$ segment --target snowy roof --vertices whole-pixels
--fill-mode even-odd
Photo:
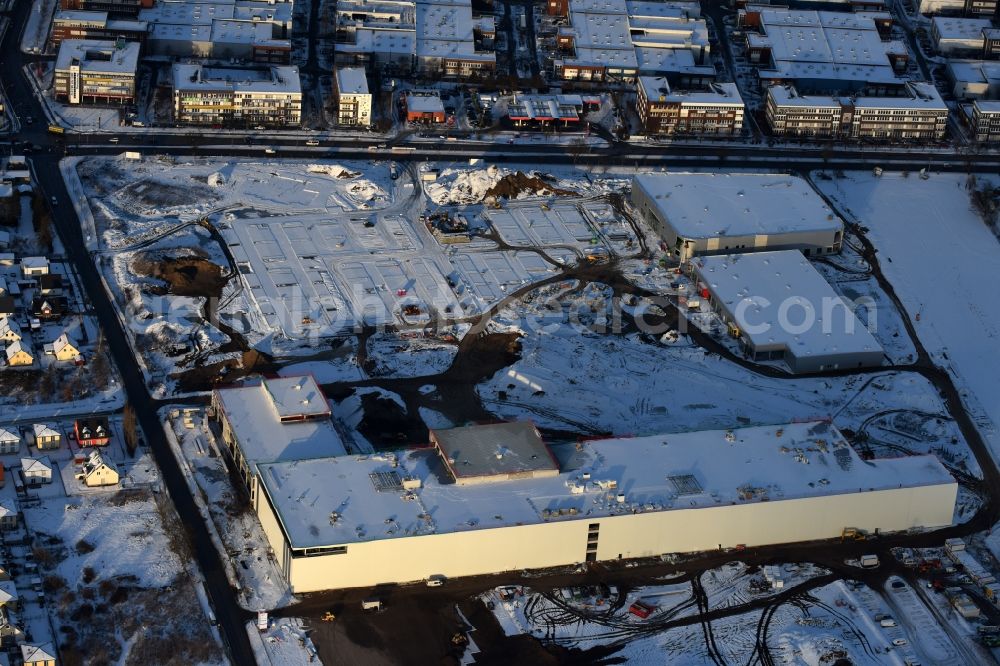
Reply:
[[[78,349],[76,343],[64,332],[54,341],[53,346],[54,351],[58,353],[61,350],[67,347],[71,347],[74,351]]]
[[[105,25],[108,19],[108,13],[99,11],[67,10],[57,10],[54,15],[53,23],[71,22],[77,24],[85,24],[96,27]]]
[[[29,349],[25,347],[21,340],[17,340],[10,343],[6,348],[6,355],[9,360],[19,353],[23,352],[31,357],[31,353]]]
[[[14,601],[16,602],[19,598],[16,586],[13,580],[0,580],[0,603],[8,603]]]
[[[337,455],[344,453],[344,446],[329,417],[329,406],[311,378],[299,391],[291,390],[292,383],[277,380],[268,380],[269,387],[279,389],[272,394],[263,383],[235,388],[218,389],[216,393],[244,456],[250,463],[269,462]],[[283,422],[278,418],[281,413],[287,413],[293,401],[288,394],[301,392],[310,399],[309,412],[314,417],[320,414],[320,409],[327,409],[326,417],[308,420]],[[271,398],[276,395],[290,404],[282,408]],[[289,378],[294,382],[303,378]]]
[[[700,257],[694,260],[694,267],[700,279],[707,284],[715,299],[733,316],[744,335],[751,340],[757,349],[785,349],[797,358],[883,351],[878,342],[799,250],[784,250]]]
[[[20,340],[21,334],[20,325],[13,319],[4,314],[0,318],[0,337],[7,337],[9,334],[15,336]]]
[[[604,440],[552,447],[564,470],[556,476],[460,486],[439,481],[444,472],[434,451],[422,450],[362,457],[351,456],[261,465],[261,480],[293,548],[310,548],[402,537],[631,514],[835,495],[867,491],[956,483],[936,457],[930,455],[863,461],[833,426],[826,423],[801,423],[785,425]],[[419,480],[420,488],[409,482],[405,491],[401,485],[409,479]]]
[[[21,464],[22,468],[25,473],[32,472],[52,472],[52,464],[47,455],[39,458],[27,457],[21,458]]]
[[[337,89],[340,94],[351,94],[358,95],[369,94],[366,72],[363,68],[338,68],[336,72]]]
[[[405,97],[405,102],[407,111],[421,113],[444,113],[444,108],[443,103],[440,97],[436,95],[415,94],[407,93]]]
[[[769,47],[775,70],[781,78],[838,79],[846,81],[894,81],[898,79],[887,56],[889,52],[907,51],[899,43],[883,42],[871,15],[867,14],[756,7],[752,10],[760,12],[763,35],[749,34],[752,44]],[[767,77],[768,73],[761,71],[761,77]]]
[[[2,428],[0,428],[0,443],[16,442],[20,442],[20,437],[12,431]]]
[[[948,108],[934,84],[918,82],[910,82],[907,86],[907,90],[912,94],[908,97],[891,96],[883,97],[857,97],[852,100],[853,106],[857,109],[919,109],[927,111],[936,111],[947,114]]]
[[[33,430],[35,437],[60,437],[60,434],[54,429],[46,424],[37,424],[33,424]]]
[[[706,173],[659,173],[635,175],[633,186],[641,187],[678,235],[688,239],[842,229],[842,222],[805,181],[795,176],[778,174]]]
[[[38,662],[55,662],[56,658],[54,655],[55,651],[52,643],[46,643],[39,646],[34,646],[26,644],[21,644],[22,659],[25,664],[32,664]]]
[[[75,62],[79,62],[82,71],[118,74],[135,74],[138,65],[140,46],[139,42],[121,42],[94,40],[65,40],[61,42],[56,62],[56,70],[66,70]]]
[[[978,99],[973,101],[973,105],[978,112],[982,114],[1000,114],[1000,101],[994,100],[982,100]]]
[[[1000,62],[994,61],[971,60],[949,59],[947,65],[948,73],[951,80],[958,82],[987,83],[995,83],[1000,82]]]
[[[45,257],[36,257],[24,257],[21,261],[21,265],[23,269],[46,268],[49,266],[49,260]]]
[[[175,64],[172,69],[174,90],[197,92],[209,92],[224,91],[300,95],[301,90],[298,68],[289,66],[274,66],[264,69],[239,69],[202,67],[198,64]]]
[[[331,412],[326,399],[315,380],[311,375],[284,377],[264,379],[262,385],[271,402],[272,410],[281,421],[298,420],[305,418],[328,417]]]
[[[637,81],[647,99],[653,102],[671,102],[689,105],[709,105],[713,106],[728,105],[743,107],[743,101],[735,83],[713,83],[708,90],[676,91],[672,90],[665,78],[648,76],[640,76]]]
[[[512,422],[470,426],[432,431],[432,437],[445,460],[446,465],[453,476],[458,480],[480,477],[495,477],[526,472],[558,472],[558,465],[534,425],[528,422]]]
[[[982,40],[984,31],[992,28],[992,21],[988,19],[948,17],[942,16],[934,16],[931,20],[935,31],[941,40]]]

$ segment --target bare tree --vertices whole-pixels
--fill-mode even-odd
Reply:
[[[126,447],[131,457],[134,456],[138,446],[139,437],[138,436],[138,427],[136,415],[133,407],[127,402],[123,409],[123,430]]]

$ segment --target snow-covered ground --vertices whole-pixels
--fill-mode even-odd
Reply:
[[[830,180],[815,180],[846,215],[868,229],[867,234],[879,252],[880,265],[912,319],[918,335],[936,363],[948,369],[957,379],[967,408],[991,446],[995,457],[1000,455],[1000,434],[996,415],[1000,413],[1000,354],[996,352],[1000,339],[1000,310],[996,295],[996,277],[1000,272],[1000,242],[971,205],[967,176],[959,174],[931,174],[927,180],[886,172],[880,178],[864,172]]]
[[[200,409],[181,408],[167,410],[167,432],[179,445],[173,452],[183,457],[179,462],[196,486],[194,496],[207,506],[209,516],[205,516],[221,539],[222,560],[231,562],[227,572],[233,585],[241,590],[240,602],[249,610],[272,610],[294,602],[289,586],[276,563],[268,554],[269,547],[257,517],[246,504],[245,497],[233,488],[223,455],[207,423],[204,411]]]
[[[485,593],[481,599],[492,606],[494,615],[506,635],[531,634],[543,641],[581,649],[602,645],[612,648],[611,658],[634,663],[698,664],[721,662],[706,649],[706,631],[724,663],[749,663],[764,649],[768,651],[766,663],[829,664],[844,658],[855,664],[904,664],[904,660],[926,651],[925,663],[946,663],[934,660],[948,650],[948,638],[940,632],[918,636],[915,628],[900,626],[883,628],[875,618],[891,617],[891,609],[875,592],[863,586],[839,581],[811,589],[809,595],[780,599],[762,609],[749,609],[746,604],[764,600],[825,573],[809,565],[787,565],[778,568],[785,587],[772,587],[761,570],[750,571],[738,562],[702,574],[699,579],[709,610],[732,608],[732,613],[709,622],[684,624],[684,619],[699,612],[694,588],[689,581],[641,587],[622,595],[615,586],[571,588],[541,592],[525,588],[502,588]],[[652,610],[648,618],[640,618],[628,610],[637,602]],[[923,639],[917,648],[909,644],[916,638]]]

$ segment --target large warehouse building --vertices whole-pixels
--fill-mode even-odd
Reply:
[[[794,176],[778,174],[757,174],[663,173],[638,175],[633,179],[632,202],[646,222],[663,237],[672,252],[682,262],[701,255],[781,249],[800,249],[807,255],[840,252],[843,235],[843,223],[804,180]]]
[[[514,479],[505,478],[467,485],[457,484],[435,448],[365,456],[347,456],[260,464],[261,488],[255,507],[275,556],[295,593],[421,580],[436,575],[454,577],[659,555],[840,537],[845,527],[886,532],[950,525],[957,496],[957,483],[933,455],[863,462],[832,424],[808,423],[585,442],[549,448],[541,441],[520,452],[535,460],[556,459],[560,470],[554,475]],[[481,437],[482,455],[496,453],[505,441],[500,431]]]
[[[739,340],[747,357],[755,361],[783,361],[793,373],[819,372],[844,368],[873,367],[881,364],[884,354],[879,344],[846,303],[798,250],[702,257],[692,262],[693,270],[710,295],[712,305]]]

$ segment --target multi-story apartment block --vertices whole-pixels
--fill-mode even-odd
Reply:
[[[117,42],[90,40],[63,40],[60,46],[56,62],[53,88],[56,99],[71,104],[91,104],[130,105],[135,103],[135,81],[141,45],[135,42]]]
[[[63,10],[75,10],[105,12],[114,18],[129,18],[133,19],[137,17],[141,9],[153,8],[154,0],[60,0],[59,8]]]
[[[367,126],[371,125],[372,103],[372,96],[369,91],[366,73],[363,68],[340,68],[335,71],[335,76],[337,111],[337,121],[339,125],[360,126]]]
[[[979,142],[995,142],[1000,141],[1000,101],[975,100],[971,106],[970,120],[975,140]]]
[[[173,96],[175,122],[188,124],[236,127],[277,126],[294,126],[301,122],[302,99],[298,68],[277,66],[262,70],[207,68],[200,65],[174,64],[173,69]]]
[[[149,25],[145,22],[125,19],[110,19],[107,12],[60,10],[55,13],[52,23],[50,42],[56,50],[64,40],[73,39],[114,41],[120,39],[144,43]]]
[[[745,105],[734,83],[712,83],[707,90],[695,91],[672,91],[666,79],[653,77],[638,77],[637,112],[647,134],[695,134],[738,135],[742,132],[745,110]]]
[[[765,114],[774,135],[787,136],[888,140],[938,140],[944,138],[948,121],[948,108],[933,85],[924,83],[910,83],[906,89],[910,94],[904,97],[832,97],[799,95],[792,86],[772,86],[768,90]]]

